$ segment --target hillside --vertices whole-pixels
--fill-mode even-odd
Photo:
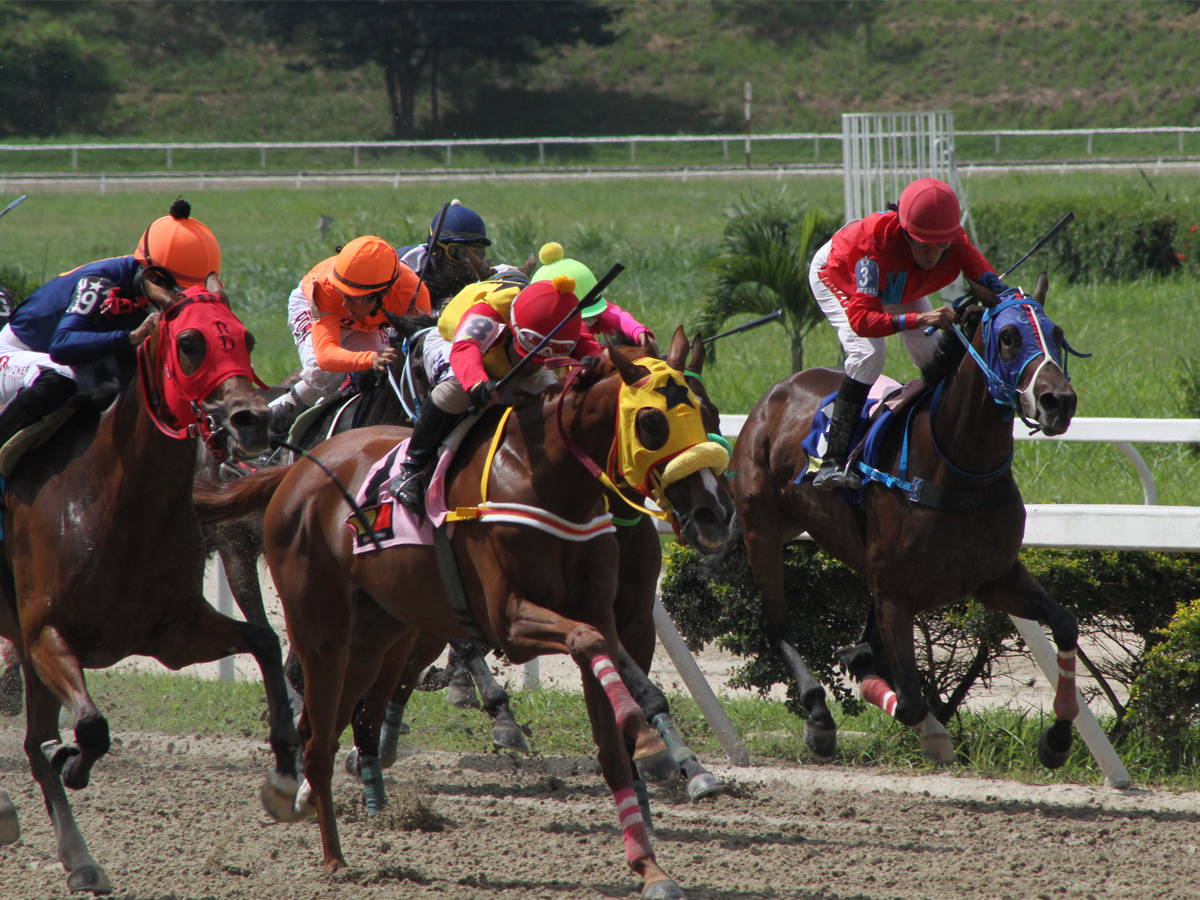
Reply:
[[[815,2],[609,2],[618,39],[608,47],[558,47],[533,68],[487,67],[440,87],[441,122],[436,137],[737,131],[741,128],[742,83],[753,82],[755,131],[837,130],[841,112],[950,108],[959,128],[1200,124],[1200,87],[1195,76],[1196,40],[1200,33],[1200,3],[1194,2]],[[381,139],[390,135],[382,71],[372,63],[351,71],[325,67],[248,29],[239,32],[209,20],[213,4],[26,4],[26,8],[72,26],[93,56],[103,58],[115,90],[110,103],[83,128],[64,125],[61,131],[137,139],[242,140]],[[428,86],[417,94],[416,117],[423,136],[432,136]]]

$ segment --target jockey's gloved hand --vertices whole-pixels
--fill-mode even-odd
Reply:
[[[491,379],[487,379],[472,387],[468,393],[471,404],[471,408],[467,411],[472,414],[482,411],[490,404],[493,399],[498,399],[496,392],[496,382]]]
[[[1000,280],[999,276],[992,272],[985,272],[979,280],[979,283],[993,292],[998,295],[1003,293],[1009,290],[1009,286]]]

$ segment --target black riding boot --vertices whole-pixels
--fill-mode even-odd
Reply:
[[[835,400],[833,415],[827,432],[827,450],[821,466],[813,482],[813,487],[819,490],[828,491],[840,488],[856,490],[863,484],[860,473],[847,468],[847,460],[855,428],[871,386],[845,376]]]
[[[14,399],[0,411],[0,448],[22,429],[37,422],[66,403],[78,391],[76,382],[56,371],[44,370],[31,386],[19,390]]]
[[[434,459],[441,444],[460,418],[459,414],[447,412],[436,406],[432,399],[426,399],[419,411],[408,446],[407,456],[401,467],[400,473],[389,483],[389,491],[403,506],[416,515],[422,514],[424,508],[425,479],[422,474]]]

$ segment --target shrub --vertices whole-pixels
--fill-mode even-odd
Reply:
[[[1200,599],[1180,604],[1167,627],[1159,630],[1162,640],[1150,649],[1145,658],[1143,669],[1133,684],[1130,700],[1130,718],[1151,733],[1165,739],[1174,753],[1190,728],[1200,724]]]

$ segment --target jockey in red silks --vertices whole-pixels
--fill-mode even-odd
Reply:
[[[961,273],[998,293],[1006,289],[991,265],[969,241],[960,223],[960,205],[952,188],[941,180],[925,177],[905,187],[898,206],[844,225],[814,256],[809,273],[810,286],[821,309],[837,331],[845,354],[845,376],[838,392],[828,434],[828,450],[812,485],[821,490],[861,487],[861,476],[846,465],[855,426],[872,385],[882,372],[886,355],[885,336],[899,333],[914,364],[919,367],[931,361],[938,336],[925,334],[925,327],[946,328],[955,320],[950,305],[933,309],[927,295],[951,284]]]
[[[519,359],[529,356],[544,337],[565,319],[577,303],[575,281],[565,275],[524,285],[524,276],[514,269],[463,289],[447,306],[439,319],[438,330],[429,332],[424,341],[424,363],[431,387],[430,396],[421,404],[401,470],[389,485],[390,494],[416,515],[424,509],[422,474],[451,430],[470,406],[479,411],[496,402],[511,402],[507,388],[503,400],[496,391],[496,381],[510,372]],[[603,350],[576,313],[535,358],[526,363],[511,387],[520,392],[536,394],[557,383],[554,375],[543,367],[549,358],[602,356]]]

